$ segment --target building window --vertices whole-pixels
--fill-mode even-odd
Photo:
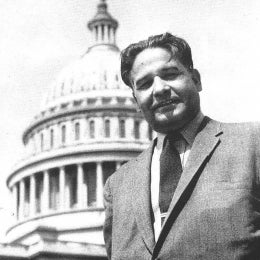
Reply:
[[[42,152],[44,149],[44,136],[42,132],[40,135],[40,148]]]
[[[68,196],[69,200],[69,207],[71,208],[75,208],[77,205],[77,200],[78,202],[77,195],[77,166],[75,165],[70,165],[65,167],[66,181],[66,192]]]
[[[94,163],[87,163],[83,165],[84,173],[84,182],[87,187],[87,205],[90,207],[95,207],[96,205],[96,164]]]
[[[43,173],[39,173],[35,175],[36,177],[36,212],[39,213],[41,212],[42,208],[43,192]]]
[[[50,148],[53,148],[54,144],[54,131],[52,128],[50,131]]]
[[[125,120],[120,120],[119,123],[119,134],[120,138],[125,138]]]
[[[113,162],[105,162],[102,164],[103,176],[103,184],[105,184],[107,179],[108,179],[108,177],[116,171],[116,163],[112,161]]]
[[[140,122],[139,121],[135,121],[134,124],[134,135],[135,139],[140,139]]]
[[[94,120],[91,120],[89,126],[90,139],[91,138],[95,138],[95,124]]]
[[[62,144],[65,144],[66,142],[66,127],[64,124],[61,129],[61,140]]]
[[[75,125],[75,139],[77,142],[80,138],[80,124],[78,121]]]
[[[110,120],[106,119],[105,122],[105,137],[108,138],[110,137]]]
[[[151,140],[153,139],[153,130],[149,125],[148,132],[148,139]]]
[[[57,168],[50,170],[49,174],[50,186],[50,192],[49,201],[50,209],[56,210],[58,208],[59,202],[59,169]]]

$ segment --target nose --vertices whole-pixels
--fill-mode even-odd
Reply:
[[[153,90],[154,96],[162,96],[166,95],[170,93],[170,86],[163,80],[158,76],[155,76],[154,79],[153,86]]]

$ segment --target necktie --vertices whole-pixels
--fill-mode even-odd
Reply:
[[[160,158],[160,178],[159,201],[159,205],[161,213],[167,213],[168,209],[179,180],[182,172],[182,168],[181,161],[179,153],[175,147],[174,144],[175,141],[182,139],[181,135],[177,133],[165,136],[164,146]]]

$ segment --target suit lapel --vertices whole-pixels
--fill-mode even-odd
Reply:
[[[140,229],[144,242],[152,255],[153,248],[155,243],[153,230],[152,215],[151,201],[150,190],[150,170],[151,160],[154,146],[154,142],[147,150],[138,157],[134,163],[133,177],[134,179],[132,203],[137,222],[138,228]]]
[[[169,208],[169,213],[165,221],[161,232],[156,245],[155,250],[157,253],[168,233],[174,221],[177,217],[179,213],[189,197],[194,187],[192,181],[194,182],[199,176],[195,175],[200,172],[199,170],[216,147],[219,141],[219,135],[221,132],[220,123],[206,118],[207,122],[203,129],[198,133],[195,139],[186,164],[170,205]]]

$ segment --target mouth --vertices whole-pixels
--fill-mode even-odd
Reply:
[[[180,99],[176,97],[173,98],[169,99],[168,99],[155,104],[152,106],[152,109],[155,110],[161,107],[164,107],[172,104],[176,104],[180,102]]]

